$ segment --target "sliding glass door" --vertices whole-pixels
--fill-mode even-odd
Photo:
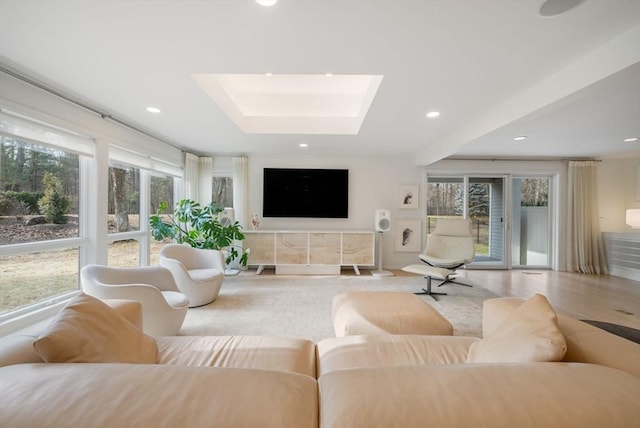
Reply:
[[[505,194],[504,177],[485,177],[464,175],[466,176],[428,177],[427,188],[427,236],[432,233],[439,218],[461,218],[466,217],[471,218],[476,254],[473,266],[480,267],[489,265],[493,268],[505,268],[505,237],[504,226]]]
[[[550,267],[551,261],[550,253],[551,231],[551,215],[549,203],[550,177],[514,177],[512,181],[512,212],[513,224],[511,236],[512,262],[513,267]]]
[[[471,219],[476,251],[476,256],[473,263],[473,267],[489,267],[493,269],[506,269],[507,253],[506,249],[505,194],[505,177],[468,176],[467,196],[467,217]]]
[[[532,267],[541,268],[549,268],[551,264],[552,220],[549,198],[552,185],[551,177],[547,176],[477,175],[466,174],[449,176],[427,176],[427,216],[426,229],[427,237],[433,231],[438,219],[444,217],[463,217],[471,219],[476,252],[471,268],[503,269]]]
[[[439,218],[447,217],[454,218],[464,218],[466,201],[465,196],[465,177],[429,177],[427,185],[427,218],[426,229],[427,236],[431,234],[434,229]]]

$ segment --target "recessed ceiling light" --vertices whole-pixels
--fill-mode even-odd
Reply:
[[[150,106],[146,108],[147,111],[151,113],[156,113],[156,114],[161,112],[161,110],[159,108]]]
[[[432,112],[428,112],[426,115],[427,118],[435,118],[439,116],[440,114],[439,112],[435,111],[430,111]]]
[[[276,4],[277,2],[277,0],[255,0],[256,2],[257,3],[262,6],[272,6]]]
[[[326,73],[325,76],[327,77],[331,77],[334,75],[331,73]]]
[[[273,74],[270,72],[266,72],[268,73],[265,73],[267,77],[271,77]]]
[[[514,138],[515,141],[519,141],[527,139],[527,136],[518,136]]]
[[[632,137],[630,138],[624,139],[624,142],[631,142],[638,141],[639,138],[637,137]]]
[[[301,143],[300,142],[299,147],[304,148],[308,147],[308,144],[306,143]]]

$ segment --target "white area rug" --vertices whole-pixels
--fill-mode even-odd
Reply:
[[[237,276],[225,278],[220,295],[216,301],[203,307],[189,309],[180,334],[185,335],[264,335],[306,338],[316,342],[334,336],[331,314],[332,300],[335,295],[349,291],[393,291],[416,292],[426,285],[426,280],[420,277],[400,276],[376,278],[364,272],[361,276],[346,275],[338,276],[297,276],[286,275],[276,276],[272,274],[255,275],[255,271],[246,271]],[[452,284],[433,289],[449,293],[437,302],[428,296],[420,296],[452,323],[455,335],[481,337],[481,314],[483,301],[497,296],[480,286],[468,287]]]

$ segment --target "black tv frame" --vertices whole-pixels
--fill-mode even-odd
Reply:
[[[349,182],[349,169],[296,168],[263,168],[263,217],[268,218],[348,218]]]

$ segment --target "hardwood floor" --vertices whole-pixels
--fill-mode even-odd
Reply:
[[[544,294],[557,311],[576,318],[602,321],[640,329],[640,282],[608,275],[590,275],[540,270],[513,270],[509,271],[471,270],[461,270],[459,277],[461,281],[482,286],[500,296],[526,298],[536,293]],[[446,287],[461,286],[453,284]]]

